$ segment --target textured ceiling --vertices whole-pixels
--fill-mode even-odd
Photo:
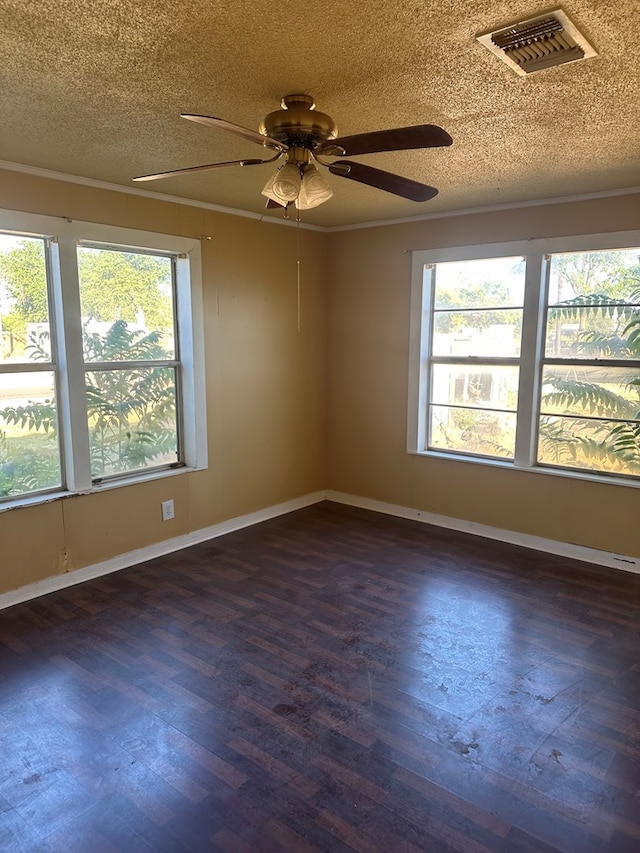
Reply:
[[[334,117],[341,135],[422,123],[442,125],[455,140],[451,148],[368,155],[356,159],[438,187],[440,194],[430,202],[419,204],[329,174],[335,198],[302,216],[309,223],[331,226],[624,188],[640,184],[638,0],[568,0],[562,7],[599,53],[596,57],[520,78],[474,39],[477,34],[556,7],[534,2],[471,0],[369,0],[360,4],[325,0],[321,4],[243,0],[0,0],[0,102],[1,114],[0,159],[131,187],[134,175],[262,154],[260,148],[235,136],[180,119],[180,112],[207,113],[256,130],[264,114],[278,108],[282,95],[300,91],[313,94],[318,108]],[[142,185],[145,190],[260,213],[265,209],[260,191],[274,166],[215,170]]]

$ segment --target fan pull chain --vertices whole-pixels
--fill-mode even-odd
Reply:
[[[300,333],[301,329],[301,298],[300,275],[300,261],[298,258],[297,263],[297,332]]]
[[[297,332],[300,333],[301,329],[301,270],[300,251],[299,232],[300,226],[299,211],[297,212],[296,237],[296,256],[297,278]]]

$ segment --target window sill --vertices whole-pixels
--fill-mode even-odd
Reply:
[[[195,472],[204,468],[182,466],[178,468],[158,470],[151,472],[142,472],[138,475],[132,476],[125,479],[116,479],[94,484],[90,489],[78,491],[57,490],[33,495],[25,495],[0,503],[0,514],[9,510],[41,505],[83,495],[89,495],[111,490]]]
[[[592,473],[569,469],[559,469],[537,466],[528,467],[515,465],[513,462],[496,459],[461,455],[432,450],[421,451],[410,450],[406,451],[411,455],[436,459],[473,464],[490,467],[562,478],[637,489],[640,488],[640,478],[632,479],[613,475]]]

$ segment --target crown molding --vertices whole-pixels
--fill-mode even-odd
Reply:
[[[580,202],[597,199],[636,194],[640,194],[640,186],[574,195],[505,203],[444,211],[388,220],[380,220],[349,225],[337,226],[332,226],[325,229],[329,232],[337,232],[404,224],[439,219],[472,215],[533,207]]]
[[[640,186],[624,188],[574,195],[497,204],[430,213],[394,219],[380,220],[337,226],[322,226],[291,220],[279,219],[261,214],[172,195],[165,194],[64,173],[9,161],[0,160],[0,169],[94,188],[203,209],[286,227],[295,227],[325,233],[332,233],[413,223],[432,220],[559,204],[573,203],[605,198],[636,194],[640,194]]]
[[[68,174],[33,166],[0,160],[0,169],[63,182],[75,184],[92,188],[127,194],[145,198],[193,207],[264,222],[270,224],[288,227],[297,227],[308,230],[327,232],[327,228],[293,220],[285,220],[266,215],[187,198],[130,187],[85,177]]]

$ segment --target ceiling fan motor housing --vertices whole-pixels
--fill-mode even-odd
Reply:
[[[296,147],[312,149],[322,142],[337,137],[337,125],[331,117],[324,113],[315,110],[314,98],[305,94],[286,95],[282,100],[282,109],[269,113],[259,127],[259,132],[269,137]]]

